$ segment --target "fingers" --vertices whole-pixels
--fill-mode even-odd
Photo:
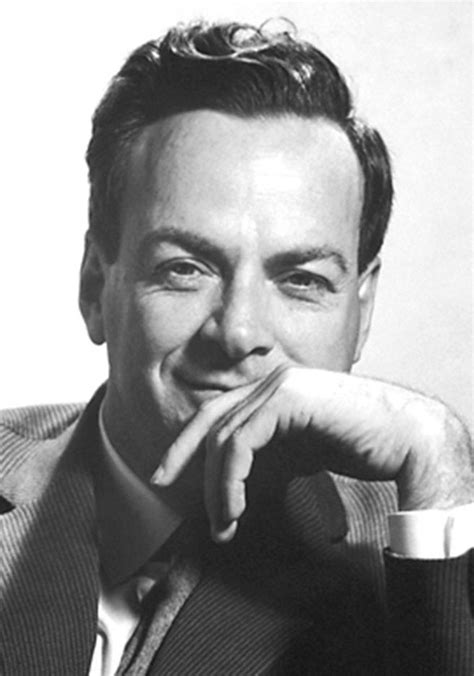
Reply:
[[[168,449],[162,458],[159,466],[152,477],[150,482],[163,486],[169,485],[177,479],[217,420],[249,393],[251,386],[247,386],[224,394],[210,402],[197,411],[190,423],[183,430],[172,445]]]
[[[238,521],[246,509],[246,499],[245,488],[253,463],[256,452],[268,444],[275,435],[278,427],[278,413],[267,397],[264,405],[259,406],[240,427],[232,431],[223,447],[210,447],[206,457],[205,488],[205,503],[210,522],[212,538],[218,542],[226,542],[235,535]]]
[[[205,485],[204,490],[206,510],[209,517],[212,537],[217,541],[226,541],[235,534],[238,519],[242,516],[246,506],[245,481],[249,475],[253,462],[253,449],[242,440],[243,435],[240,427],[228,440],[222,449],[215,448],[206,455]]]
[[[262,402],[272,394],[282,376],[282,368],[274,370],[269,377],[259,382],[233,390],[213,399],[199,410],[164,455],[159,466],[152,477],[151,482],[163,486],[170,485],[177,479],[206,437],[211,436],[216,440],[212,445],[221,446],[230,433]]]
[[[206,451],[204,481],[204,496],[213,538],[220,543],[233,538],[237,529],[237,523],[246,508],[245,483],[250,473],[253,462],[254,452],[269,441],[275,429],[275,423],[262,425],[261,420],[267,419],[258,412],[264,410],[284,378],[282,368],[276,370],[263,381],[226,393],[210,402],[200,409],[165,454],[151,481],[162,486],[173,484],[205,439]],[[254,434],[257,426],[261,434]]]

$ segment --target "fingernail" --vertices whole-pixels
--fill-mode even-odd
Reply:
[[[213,541],[219,544],[225,543],[232,540],[237,530],[238,523],[236,520],[231,522],[227,528],[221,529],[217,528],[215,525],[211,525],[211,537]]]
[[[151,482],[155,484],[160,484],[165,476],[165,472],[164,468],[160,465],[157,469],[153,475],[151,479]]]

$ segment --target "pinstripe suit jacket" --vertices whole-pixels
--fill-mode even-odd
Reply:
[[[473,674],[474,670],[472,639],[472,559],[467,555],[448,562],[421,562],[401,560],[382,552],[385,541],[385,514],[396,507],[393,485],[365,483],[322,474],[281,483],[281,474],[269,474],[269,462],[261,472],[257,466],[254,483],[250,485],[250,513],[233,544],[219,547],[204,539],[201,549],[205,562],[202,578],[175,620],[153,662],[150,673],[183,675],[308,674],[360,674],[389,672],[399,674]],[[1,419],[0,543],[2,552],[0,673],[15,676],[87,674],[96,634],[99,564],[94,479],[98,449],[96,396],[86,410],[76,405],[37,407],[4,413]]]

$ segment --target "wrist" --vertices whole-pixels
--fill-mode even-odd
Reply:
[[[423,398],[410,407],[407,418],[408,448],[404,462],[396,480],[398,491],[400,509],[404,511],[435,509],[448,509],[466,504],[474,501],[474,467],[470,437],[461,421],[439,402]]]

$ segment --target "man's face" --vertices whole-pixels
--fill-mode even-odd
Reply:
[[[307,120],[291,116],[260,119],[244,119],[209,111],[180,114],[146,128],[132,149],[121,213],[121,241],[118,259],[109,266],[100,256],[103,282],[96,302],[94,340],[107,342],[111,374],[105,404],[106,418],[114,442],[142,448],[152,472],[162,453],[202,403],[224,391],[260,379],[282,364],[348,371],[358,355],[368,323],[373,292],[373,274],[359,279],[357,269],[358,231],[364,185],[357,159],[345,133],[325,120]]]

